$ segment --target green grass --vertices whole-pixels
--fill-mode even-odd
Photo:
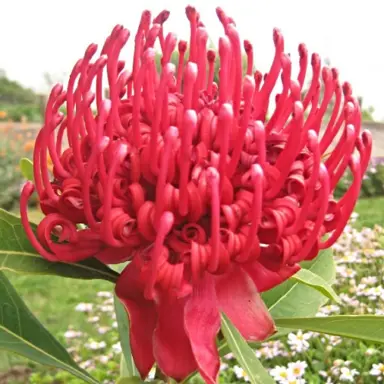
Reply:
[[[356,226],[359,230],[363,227],[369,227],[373,228],[375,224],[382,226],[384,226],[384,197],[377,197],[368,199],[367,198],[359,200],[356,206],[355,211],[360,215],[356,223]]]
[[[94,302],[97,291],[110,291],[114,288],[111,283],[96,280],[86,281],[71,279],[64,279],[60,277],[42,276],[25,276],[9,273],[7,275],[14,286],[28,306],[42,323],[57,337],[61,339],[64,332],[71,326],[78,330],[90,331],[94,329],[91,324],[86,321],[86,317],[81,313],[74,311],[74,307],[80,302]]]

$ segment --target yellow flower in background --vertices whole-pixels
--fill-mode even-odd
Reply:
[[[34,140],[30,140],[26,142],[24,146],[24,150],[25,152],[29,152],[33,150],[35,143],[35,141]]]
[[[47,165],[50,172],[53,172],[53,163],[49,153],[47,155]]]
[[[0,119],[5,119],[7,116],[7,112],[5,111],[0,111]]]

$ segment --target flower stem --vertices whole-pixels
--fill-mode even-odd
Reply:
[[[155,379],[161,380],[166,383],[169,384],[171,384],[171,379],[166,376],[159,368],[160,367],[156,367],[155,374]]]

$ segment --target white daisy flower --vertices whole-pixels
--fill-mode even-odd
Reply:
[[[101,291],[97,293],[97,297],[104,298],[112,298],[113,296],[112,292],[106,291]]]
[[[288,338],[287,342],[290,346],[293,352],[302,352],[306,351],[309,347],[308,341],[306,341],[310,339],[312,335],[309,333],[303,333],[301,330],[296,333],[297,334],[293,333],[288,334]]]
[[[282,380],[286,380],[290,377],[288,368],[287,367],[281,366],[277,366],[275,367],[269,371],[270,375],[278,382],[282,382]]]
[[[380,363],[376,364],[373,364],[370,371],[369,370],[370,375],[375,376],[376,376],[378,380],[381,379],[380,382],[384,376],[384,364]]]
[[[342,367],[340,370],[341,375],[340,373],[339,379],[340,381],[351,382],[351,383],[355,382],[355,381],[354,377],[358,375],[360,373],[355,369],[350,369],[347,367]]]
[[[93,304],[91,303],[85,303],[81,302],[83,303],[79,303],[75,308],[76,311],[81,312],[88,312],[92,311],[93,307]]]
[[[106,332],[110,331],[110,327],[104,326],[98,328],[98,333],[102,335],[108,333]]]
[[[236,365],[233,368],[233,370],[237,379],[242,379],[247,382],[249,382],[249,378],[245,371],[240,367]]]
[[[93,323],[97,323],[100,319],[100,317],[98,316],[93,316],[88,318],[88,322]]]
[[[116,343],[112,345],[112,350],[115,354],[119,354],[122,353],[121,343],[119,342]]]
[[[291,376],[295,377],[296,378],[301,378],[304,374],[307,367],[307,363],[304,361],[294,361],[296,362],[292,362],[288,363],[288,370]]]
[[[91,341],[87,343],[86,342],[85,347],[88,349],[93,350],[97,350],[104,349],[106,347],[106,343],[103,341],[99,342],[93,341]]]
[[[73,330],[69,330],[64,333],[64,337],[67,339],[72,339],[77,338],[82,336],[82,332]]]

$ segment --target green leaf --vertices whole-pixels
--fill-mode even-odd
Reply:
[[[116,319],[118,324],[118,328],[122,350],[124,358],[121,362],[121,376],[126,376],[130,377],[137,376],[138,372],[134,362],[133,357],[131,352],[129,330],[130,327],[128,314],[124,306],[115,294],[114,300]]]
[[[94,258],[90,258],[80,262],[71,264],[58,262],[54,263],[47,260],[40,256],[32,246],[24,231],[20,218],[0,209],[0,271],[2,270],[25,274],[55,275],[72,278],[87,279],[101,279],[113,282],[115,283],[119,274]],[[31,224],[34,229],[37,227],[33,224]]]
[[[384,316],[370,315],[336,315],[338,316],[299,318],[275,318],[276,326],[281,327],[295,329],[299,329],[334,335],[378,343],[384,343]]]
[[[0,349],[18,354],[41,364],[50,366],[64,370],[81,379],[88,383],[97,384],[98,382],[76,364],[65,349],[44,327],[34,316],[29,310],[4,274],[0,270],[0,295],[1,299],[0,308]]]
[[[326,297],[340,304],[341,300],[330,284],[321,277],[314,273],[309,270],[303,268],[290,278],[300,283],[308,286],[313,288],[324,295]]]
[[[1,378],[1,373],[9,371],[12,367],[10,360],[10,355],[4,351],[1,351],[0,349],[0,380]],[[1,380],[0,382],[1,384]]]
[[[116,384],[138,384],[145,383],[138,377],[122,377],[117,380]]]
[[[314,316],[322,305],[328,300],[322,293],[314,291],[313,288],[295,281],[289,280],[266,292],[262,296],[273,318],[292,317],[307,317]],[[330,249],[322,252],[311,262],[306,262],[302,263],[302,267],[319,276],[329,285],[333,284],[336,275],[332,252]]]
[[[34,180],[33,169],[33,164],[31,160],[27,158],[22,158],[19,163],[20,169],[22,174],[25,179],[32,181]]]
[[[128,369],[124,354],[121,354],[120,363],[120,377],[129,377],[130,375],[130,371],[129,373]]]
[[[230,321],[226,315],[222,314],[222,324],[221,328],[228,345],[239,363],[249,377],[251,383],[256,384],[274,384],[275,382],[265,369],[261,363],[257,358],[253,350],[242,337],[238,331]]]

